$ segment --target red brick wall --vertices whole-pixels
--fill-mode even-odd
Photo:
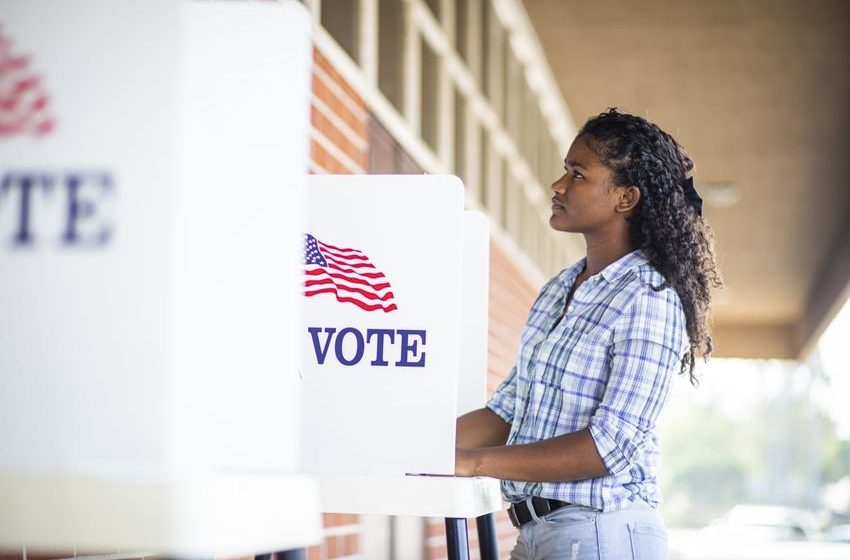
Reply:
[[[318,51],[314,50],[314,68],[312,81],[311,122],[310,171],[316,173],[362,173],[366,171],[368,163],[368,113],[364,102],[342,78],[330,64]]]

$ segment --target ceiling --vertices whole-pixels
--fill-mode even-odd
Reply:
[[[647,117],[675,136],[695,161],[697,186],[706,196],[705,217],[715,231],[718,257],[727,287],[716,294],[714,307],[716,355],[768,358],[803,357],[848,293],[850,275],[850,2],[839,0],[523,0],[576,125],[611,105]],[[722,192],[710,184],[732,183],[737,202],[729,206],[722,205]]]

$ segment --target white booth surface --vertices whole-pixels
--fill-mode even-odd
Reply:
[[[456,518],[472,518],[502,510],[499,480],[483,477],[419,476],[384,476],[323,474],[317,476],[321,490],[322,511],[333,513],[347,513]]]
[[[489,221],[483,213],[476,211],[464,211],[464,225],[460,335],[457,412],[458,416],[486,406],[487,378],[489,302]]]
[[[98,478],[0,475],[0,543],[6,546],[20,546],[23,542],[30,550],[82,550],[105,553],[139,553],[187,557],[234,556],[291,549],[317,542],[321,539],[319,489],[314,478],[296,475],[234,475],[220,474],[175,480],[152,481]]]
[[[309,14],[300,2],[207,2],[183,0],[111,1],[0,0],[0,83],[5,107],[0,124],[0,501],[0,545],[83,546],[107,553],[112,546],[189,554],[254,552],[251,542],[315,541],[319,531],[318,489],[298,475],[300,385],[297,373],[304,190],[308,157],[311,44]],[[297,495],[302,524],[292,532],[272,510]]]
[[[459,358],[459,328],[462,274],[463,222],[463,185],[457,177],[442,175],[372,175],[344,176],[314,175],[308,179],[306,228],[304,238],[304,306],[302,334],[302,463],[304,471],[314,473],[403,475],[407,473],[453,474]]]
[[[499,511],[502,506],[499,483],[496,479],[453,477],[456,415],[484,406],[486,387],[489,251],[489,224],[481,212],[463,212],[459,180],[451,176],[427,176],[312,177],[308,198],[308,235],[305,239],[306,309],[304,319],[307,332],[303,373],[305,387],[303,455],[307,471],[318,472],[324,512],[469,518]],[[348,264],[369,263],[359,270],[381,275],[368,278],[380,299],[366,298],[351,272],[337,275]],[[365,332],[361,346],[350,329],[348,345],[338,343],[346,328]],[[421,334],[405,343],[398,339],[398,333],[416,326]],[[374,329],[383,329],[385,345],[367,344]],[[384,306],[366,310],[359,303]],[[422,362],[416,367],[408,367],[404,362]]]

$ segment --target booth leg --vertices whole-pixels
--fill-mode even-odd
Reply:
[[[469,560],[469,552],[468,535],[466,519],[460,518],[445,518],[448,557],[448,560]]]
[[[275,560],[306,560],[306,549],[296,549],[292,550],[278,552],[273,555]],[[259,560],[259,555],[255,558]]]
[[[477,517],[476,521],[480,553],[482,560],[498,560],[498,550],[496,536],[494,515],[491,513]]]

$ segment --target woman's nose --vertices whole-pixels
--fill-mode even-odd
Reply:
[[[566,186],[563,180],[563,176],[552,183],[551,188],[554,193],[561,195],[565,192]]]

